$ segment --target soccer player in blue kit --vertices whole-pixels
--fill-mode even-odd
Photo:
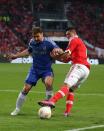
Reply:
[[[56,53],[61,50],[56,44],[56,43],[49,39],[44,37],[42,29],[39,27],[33,27],[32,30],[32,37],[34,37],[30,40],[28,48],[21,52],[14,54],[9,54],[9,58],[12,59],[13,59],[29,55],[31,55],[33,59],[33,63],[27,76],[25,82],[23,90],[19,93],[16,103],[16,107],[12,113],[11,111],[11,115],[14,116],[18,115],[23,104],[26,98],[26,96],[33,86],[36,86],[38,80],[41,78],[46,88],[46,100],[48,100],[51,96],[52,98],[53,92],[53,86],[52,88],[53,80],[53,72],[51,67],[53,62],[53,60],[50,54],[54,48]]]

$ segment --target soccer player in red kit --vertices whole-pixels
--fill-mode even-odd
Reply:
[[[60,89],[60,90],[55,93],[54,96],[49,99],[49,101],[42,101],[38,102],[39,105],[44,106],[51,106],[49,107],[54,108],[57,101],[65,96],[66,96],[66,108],[64,114],[65,116],[69,116],[73,105],[74,97],[74,90],[78,88],[87,78],[89,74],[90,70],[90,65],[87,60],[87,50],[85,45],[83,41],[79,38],[77,34],[76,29],[75,27],[71,26],[66,31],[66,36],[69,40],[68,46],[67,47],[65,51],[67,53],[63,53],[63,56],[61,51],[61,55],[58,55],[57,59],[63,62],[67,62],[71,61],[72,63],[72,65],[68,73],[67,74],[63,85]],[[55,57],[54,53],[53,55],[53,59]]]

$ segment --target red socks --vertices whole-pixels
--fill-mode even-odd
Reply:
[[[70,113],[71,110],[73,105],[74,97],[74,93],[73,92],[69,92],[66,98],[66,108],[65,112],[68,113]]]
[[[61,86],[63,87],[57,92],[55,94],[53,97],[51,97],[49,101],[50,101],[55,104],[57,101],[67,95],[66,100],[66,108],[65,112],[68,113],[70,113],[71,110],[73,105],[74,97],[74,93],[73,92],[69,92],[69,88],[68,87],[64,85],[65,86]]]
[[[53,102],[54,103],[55,103],[60,99],[62,98],[69,93],[69,88],[66,86],[62,86],[62,88],[57,92],[55,94],[49,101]]]

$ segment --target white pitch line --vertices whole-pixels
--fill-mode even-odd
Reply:
[[[0,90],[0,92],[8,92],[12,93],[16,92],[20,92],[20,90],[14,90],[10,89],[12,90]],[[45,92],[35,91],[31,91],[29,92],[36,93],[43,93]]]
[[[94,126],[81,128],[74,129],[68,130],[64,130],[67,131],[82,131],[90,129],[100,128],[104,127],[104,125],[97,125],[99,126]]]
[[[104,94],[102,93],[75,93],[76,95],[89,96],[104,96]]]
[[[102,93],[75,93],[76,95],[87,96],[104,96],[104,94]],[[13,89],[9,90],[10,89],[6,90],[2,90],[1,88],[0,92],[10,92],[11,93],[16,92],[20,92],[20,90],[11,90]],[[40,94],[40,93],[43,94],[45,92],[37,91],[31,91],[29,92]]]

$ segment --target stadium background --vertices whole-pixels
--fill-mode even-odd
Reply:
[[[64,32],[67,26],[70,25],[74,24],[77,28],[79,36],[84,40],[88,49],[88,54],[89,58],[95,58],[100,59],[100,63],[104,62],[104,9],[104,4],[103,0],[74,0],[76,1],[70,0],[59,0],[55,1],[49,0],[30,0],[24,1],[26,0],[20,0],[18,3],[18,0],[0,0],[0,59],[1,62],[6,53],[21,51],[27,47],[29,39],[31,38],[31,30],[32,26],[40,26],[44,29],[45,35],[45,36],[50,37],[55,41],[56,41],[59,46],[64,49],[66,48],[67,44],[68,43],[66,38]]]
[[[91,66],[91,71],[90,75],[88,79],[75,94],[75,100],[71,116],[67,118],[64,118],[63,113],[65,106],[65,99],[64,99],[58,103],[51,119],[49,120],[40,120],[37,114],[39,108],[37,102],[44,98],[45,92],[43,85],[40,80],[35,89],[34,87],[29,94],[25,103],[21,111],[20,115],[14,117],[10,116],[10,113],[14,108],[17,96],[23,86],[23,83],[31,64],[10,64],[8,60],[4,57],[8,53],[15,53],[23,50],[28,46],[28,42],[31,37],[31,29],[33,25],[39,25],[43,27],[45,32],[45,36],[50,37],[57,42],[58,45],[64,49],[67,45],[67,40],[65,37],[64,32],[67,25],[72,24],[76,25],[80,36],[85,42],[88,49],[88,54],[89,58],[94,62],[91,63],[99,63],[94,61],[97,60],[101,63],[104,63],[104,0],[56,0],[58,1],[50,0],[0,0],[0,131],[62,131],[76,129],[83,128],[84,131],[87,127],[92,127],[92,129],[90,128],[89,131],[104,131],[104,70],[104,66],[103,64]],[[59,64],[54,64],[53,67],[55,75],[54,84],[54,91],[57,91],[63,82],[66,74],[69,69],[70,64],[57,65]],[[22,62],[25,63],[27,58],[23,58]]]

